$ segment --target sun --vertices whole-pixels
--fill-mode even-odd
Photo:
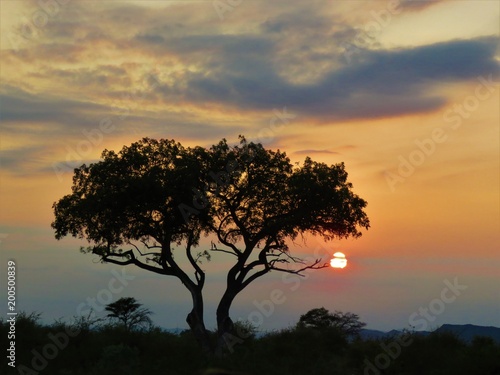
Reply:
[[[336,252],[330,262],[331,267],[336,268],[345,268],[347,264],[347,260],[345,256],[346,255],[341,252]]]

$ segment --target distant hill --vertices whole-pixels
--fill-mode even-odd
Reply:
[[[469,324],[463,325],[444,324],[440,328],[436,329],[436,332],[451,332],[455,333],[458,337],[467,342],[471,342],[475,336],[482,336],[489,337],[496,341],[500,343],[500,328],[489,326],[480,326]]]
[[[376,330],[366,329],[361,329],[360,334],[361,338],[366,339],[380,339],[389,338],[400,335],[404,331],[400,330],[392,330],[388,332]],[[418,331],[414,333],[416,333],[425,336],[431,333],[432,332],[424,331]]]
[[[187,328],[168,328],[163,330],[165,331],[172,334],[178,335],[187,330],[190,330]]]
[[[360,334],[360,336],[364,339],[380,339],[388,337],[393,335],[389,332],[386,332],[377,330],[367,329],[361,329]]]
[[[480,336],[489,337],[499,343],[500,343],[500,328],[489,326],[479,326],[470,324],[462,325],[445,324],[433,331],[434,332],[451,332],[457,335],[461,339],[466,342],[471,342],[475,336]],[[360,333],[361,337],[365,339],[375,339],[392,337],[402,333],[402,330],[392,330],[388,332],[378,331],[380,330],[362,329]],[[432,333],[427,331],[419,331],[415,333],[426,335]]]
[[[500,343],[500,328],[489,326],[480,326],[469,324],[461,325],[445,324],[433,331],[434,332],[452,332],[465,342],[471,342],[475,336],[480,336],[489,337],[499,343]],[[390,338],[399,335],[404,331],[401,330],[392,330],[387,332],[378,330],[368,329],[361,329],[360,333],[361,339],[379,339]],[[184,331],[189,330],[188,328],[174,328],[172,329],[165,329],[167,332],[178,335]],[[431,331],[418,331],[414,333],[424,336],[430,335]],[[270,332],[256,332],[256,337],[259,338]]]

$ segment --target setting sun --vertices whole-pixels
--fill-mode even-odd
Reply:
[[[346,255],[341,252],[337,252],[332,256],[335,256],[331,259],[330,263],[331,267],[336,268],[345,268],[347,264],[347,260],[345,256]]]

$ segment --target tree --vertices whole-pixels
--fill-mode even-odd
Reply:
[[[230,147],[225,139],[208,149],[200,147],[186,148],[172,140],[157,140],[145,138],[118,152],[104,150],[101,161],[75,169],[72,192],[53,204],[55,220],[52,224],[57,239],[70,235],[88,240],[92,245],[83,250],[100,256],[102,261],[120,265],[132,265],[159,274],[178,277],[192,296],[193,307],[187,318],[187,322],[205,352],[213,352],[214,348],[210,340],[203,318],[203,289],[206,275],[199,264],[216,252],[231,254],[235,260],[233,266],[228,270],[226,288],[217,308],[217,335],[216,352],[221,353],[226,344],[227,335],[233,331],[233,323],[229,315],[231,305],[235,297],[254,280],[273,270],[298,274],[307,269],[317,269],[329,266],[318,259],[310,264],[290,253],[287,242],[307,234],[318,236],[325,240],[360,236],[359,228],[369,228],[369,220],[364,210],[366,202],[353,193],[343,163],[329,166],[306,158],[303,164],[294,166],[284,152],[267,150],[263,146],[240,137],[240,144]],[[200,234],[213,236],[211,248],[194,252],[200,244]]]
[[[136,299],[132,297],[123,297],[116,301],[105,306],[105,311],[108,311],[107,317],[122,324],[126,331],[131,331],[135,329],[147,327],[151,326],[152,322],[149,316],[153,313],[149,309],[142,307],[142,304],[138,303]]]
[[[350,312],[345,313],[338,311],[331,313],[323,307],[320,308],[316,308],[309,311],[305,314],[301,316],[297,324],[297,328],[313,328],[317,329],[332,328],[338,329],[346,335],[349,336],[354,336],[358,335],[360,331],[367,324],[360,321],[358,315]]]

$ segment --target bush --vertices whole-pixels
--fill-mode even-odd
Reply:
[[[253,327],[241,322],[234,333],[244,333],[245,339],[223,358],[204,358],[193,336],[188,330],[176,336],[157,327],[144,331],[127,331],[123,326],[101,325],[81,331],[76,337],[71,337],[66,347],[58,353],[56,358],[50,360],[44,373],[58,375],[138,375],[156,373],[175,375],[210,374],[272,375],[337,374],[364,374],[365,359],[373,362],[375,357],[383,352],[382,345],[388,346],[396,337],[380,340],[347,339],[345,332],[335,327],[294,327],[272,332],[259,338],[254,335]],[[489,338],[479,337],[467,344],[454,334],[437,332],[426,336],[410,332],[411,344],[401,348],[400,352],[382,372],[386,375],[418,375],[422,374],[445,375],[500,375],[500,344]],[[45,326],[39,323],[40,313],[24,314],[19,314],[16,336],[16,363],[30,367],[33,350],[41,350],[49,341],[48,334],[54,335],[74,326],[59,322]],[[8,324],[0,319],[0,329],[3,337],[7,336]],[[5,365],[8,358],[4,357],[5,374],[18,374],[17,370]]]

